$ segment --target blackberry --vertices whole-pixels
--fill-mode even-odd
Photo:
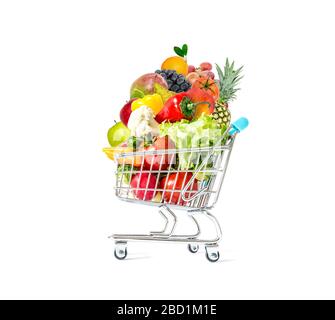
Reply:
[[[157,70],[156,73],[161,75],[167,82],[169,90],[178,93],[184,92],[188,91],[191,87],[191,85],[182,74],[178,74],[175,70]]]

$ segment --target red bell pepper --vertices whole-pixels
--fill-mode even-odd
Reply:
[[[162,110],[156,115],[155,119],[158,123],[162,123],[163,121],[176,122],[185,119],[191,120],[195,112],[196,106],[192,101],[187,92],[176,94],[176,95],[167,100]]]
[[[159,123],[166,121],[172,122],[177,122],[183,119],[191,120],[199,117],[203,113],[209,114],[213,113],[215,105],[213,98],[206,93],[201,90],[196,88],[191,90],[187,92],[179,93],[167,100],[162,110],[156,115],[155,120]]]

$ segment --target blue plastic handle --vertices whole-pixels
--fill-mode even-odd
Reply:
[[[231,126],[231,128],[229,132],[230,135],[233,135],[240,132],[248,127],[249,123],[248,119],[243,117],[235,121]]]

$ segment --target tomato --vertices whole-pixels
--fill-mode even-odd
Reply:
[[[164,200],[169,203],[181,205],[185,204],[181,197],[181,191],[187,184],[192,178],[193,174],[191,173],[179,172],[181,173],[173,173],[168,176],[163,178],[160,183],[160,189],[165,190],[164,196]],[[198,186],[196,180],[186,191],[191,191],[185,194],[186,198],[189,198],[194,195],[195,192],[198,191]]]
[[[194,87],[187,92],[188,96],[190,97],[193,102],[197,103],[198,105],[197,104],[196,110],[194,115],[194,119],[198,119],[203,113],[207,115],[209,115],[213,113],[215,109],[215,103],[213,97],[200,88]],[[207,103],[200,104],[199,103],[201,102],[205,102]]]
[[[220,91],[219,87],[215,81],[209,77],[205,78],[204,76],[193,83],[192,88],[199,88],[207,93],[213,97],[214,101],[218,100],[218,99],[220,95]]]

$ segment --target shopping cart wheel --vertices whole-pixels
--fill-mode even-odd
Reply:
[[[207,259],[211,262],[217,262],[220,258],[220,254],[217,247],[215,246],[206,246],[206,255]]]
[[[188,244],[188,250],[192,253],[197,253],[199,249],[199,245],[195,244]]]
[[[126,259],[127,255],[127,243],[123,243],[124,242],[120,243],[116,243],[116,248],[115,246],[114,254],[115,258],[119,260],[123,260]]]

